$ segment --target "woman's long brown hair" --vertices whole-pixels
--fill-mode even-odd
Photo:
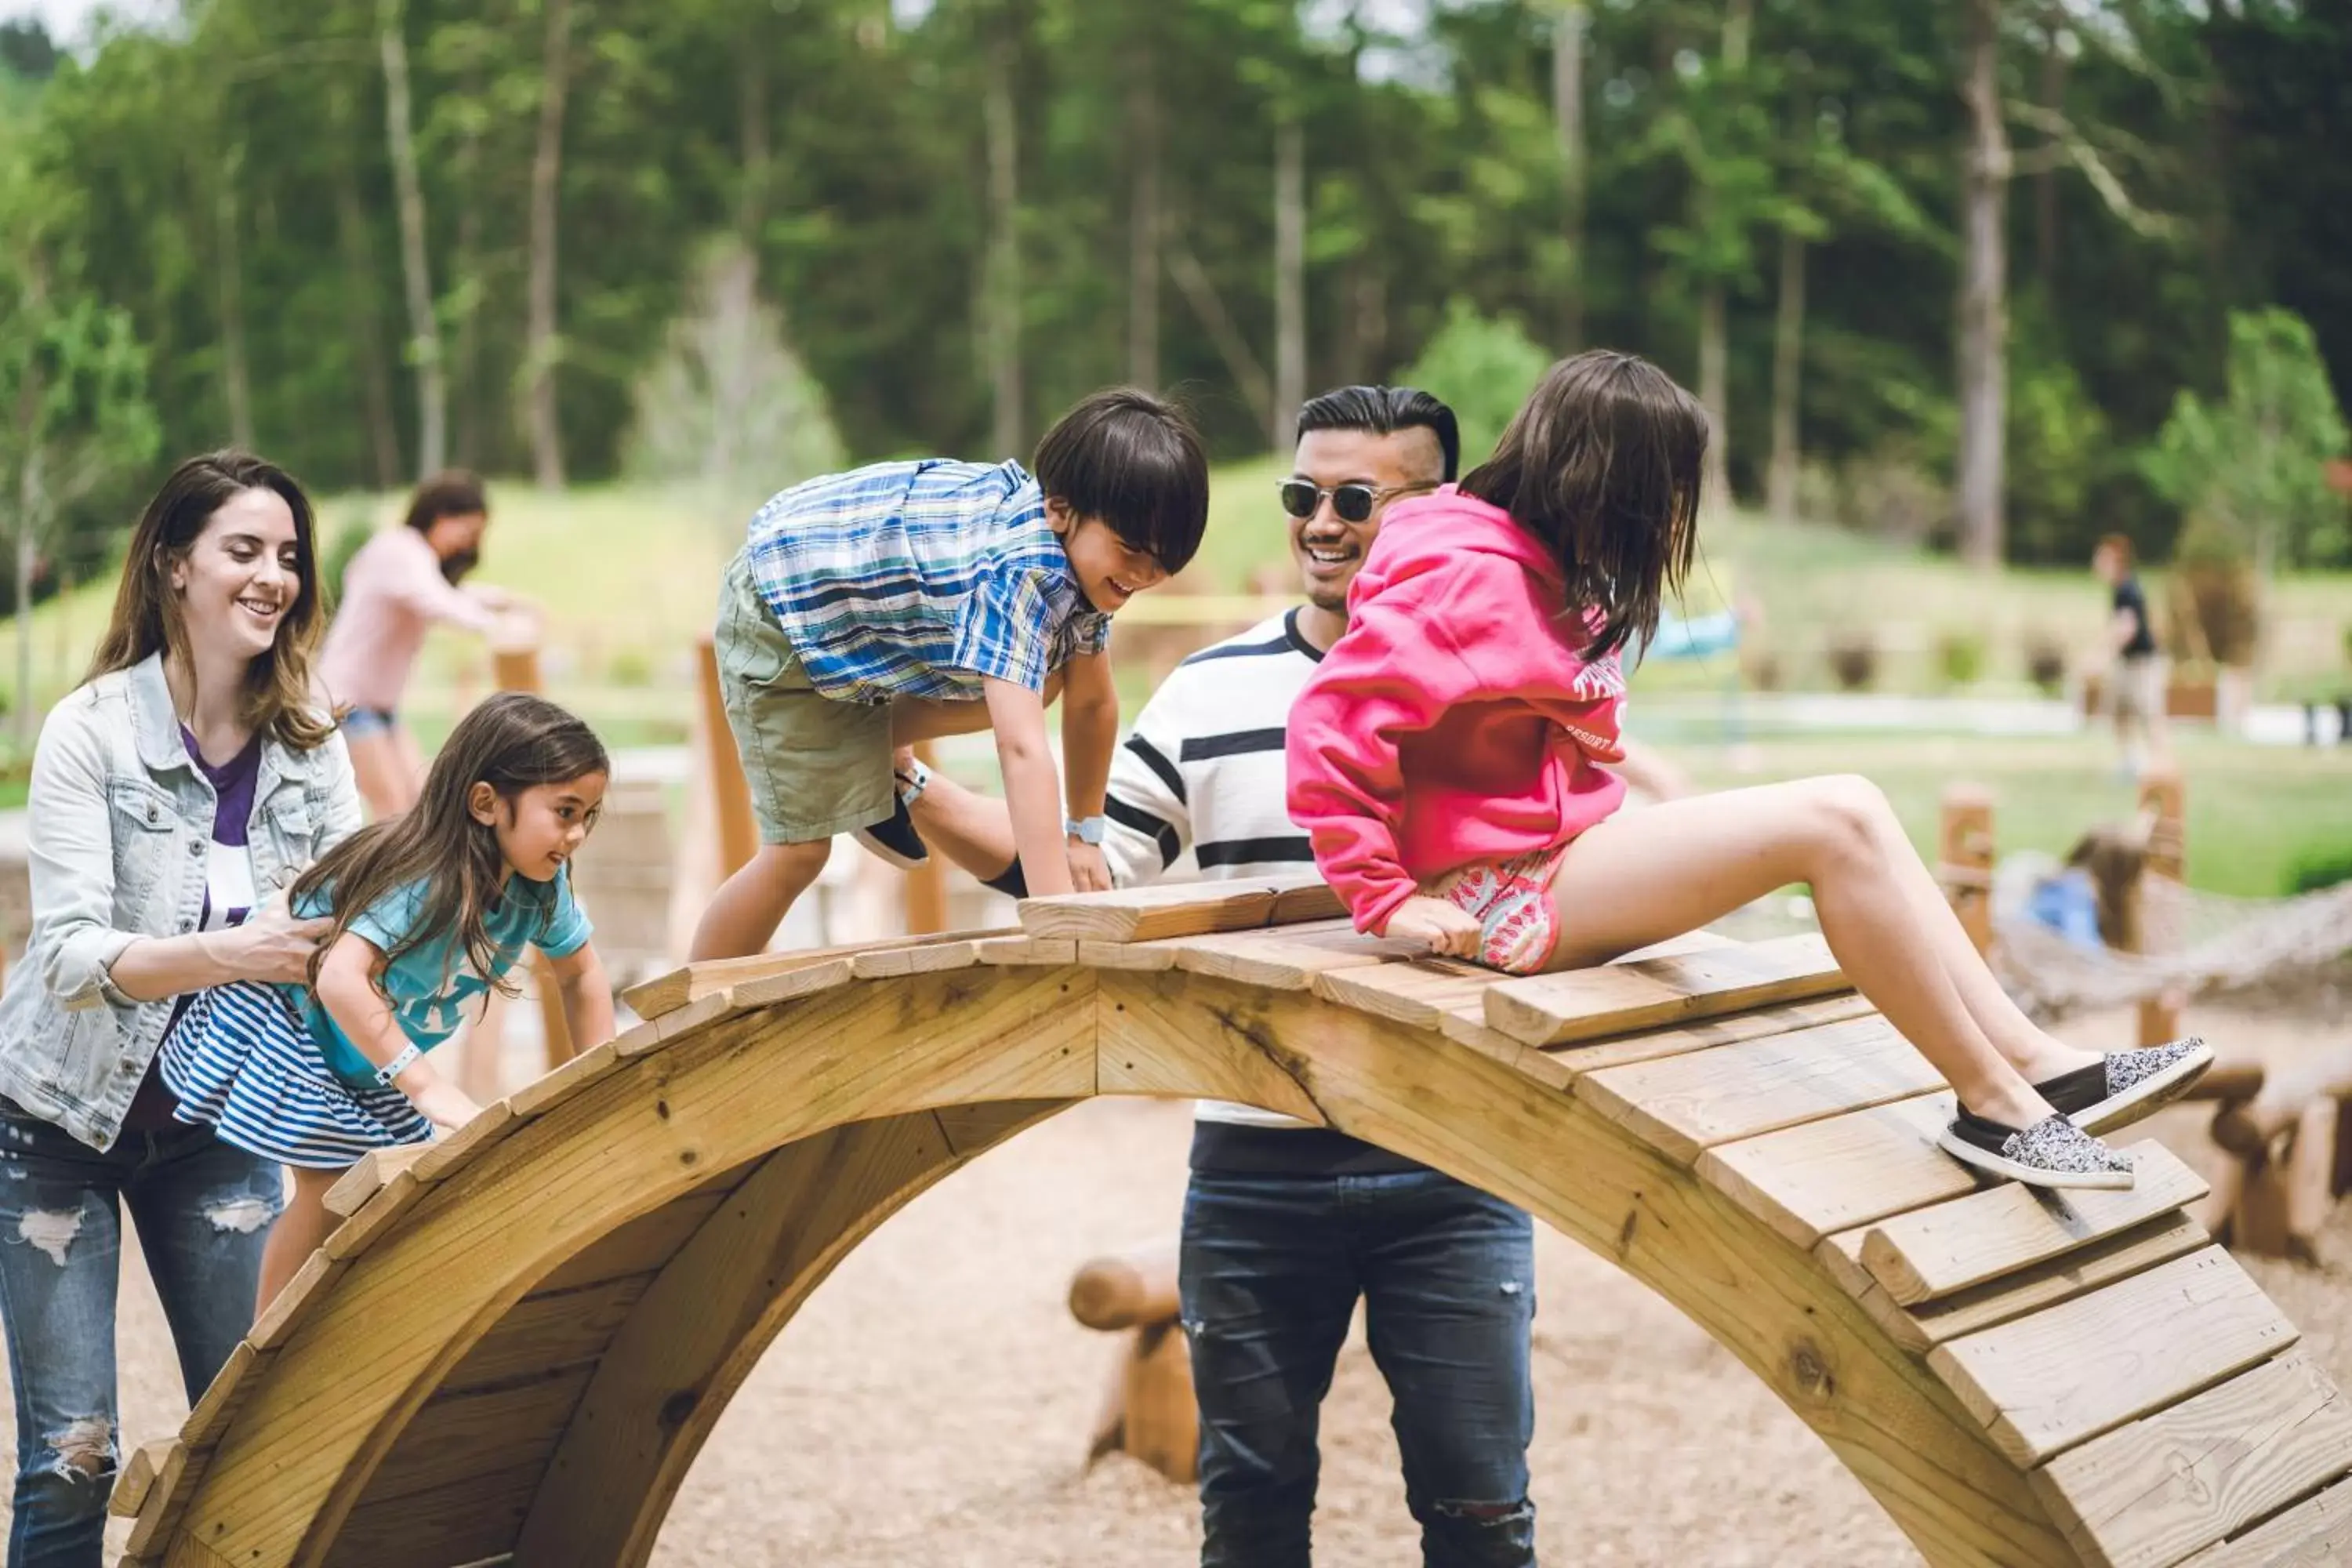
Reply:
[[[1600,614],[1602,622],[1587,652],[1596,658],[1654,635],[1664,596],[1680,592],[1695,558],[1702,462],[1708,438],[1708,420],[1697,400],[1654,365],[1635,355],[1595,349],[1552,365],[1510,423],[1492,456],[1463,479],[1459,490],[1501,507],[1549,550],[1564,569],[1570,614]]]
[[[331,930],[311,962],[312,984],[324,956],[360,914],[415,884],[425,885],[416,915],[386,960],[456,931],[464,957],[483,978],[493,977],[497,950],[486,924],[508,879],[494,829],[473,817],[467,801],[476,783],[489,784],[510,806],[525,789],[611,771],[605,748],[586,723],[557,705],[529,694],[508,692],[490,697],[462,719],[435,758],[416,805],[404,814],[369,825],[328,852],[298,878],[290,890],[290,905],[299,911],[331,904]]]
[[[280,468],[247,452],[225,450],[183,460],[150,501],[133,532],[108,628],[94,655],[86,679],[130,668],[159,651],[189,665],[192,659],[179,595],[170,584],[173,564],[186,556],[215,514],[233,498],[248,490],[268,489],[286,501],[295,521],[297,592],[268,649],[249,661],[240,711],[247,725],[294,750],[310,750],[325,741],[334,723],[315,701],[310,688],[310,661],[321,630],[313,508],[299,483]]]

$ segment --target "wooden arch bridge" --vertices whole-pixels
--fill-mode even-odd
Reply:
[[[2151,1141],[2135,1190],[2039,1198],[2015,1184],[1981,1189],[1930,1143],[1950,1100],[1927,1063],[1849,990],[1814,937],[1739,945],[1702,935],[1601,970],[1512,981],[1349,933],[1321,886],[1231,883],[1025,903],[1020,931],[696,965],[631,994],[646,1023],[572,1060],[403,1166],[362,1165],[338,1192],[349,1216],[271,1309],[169,1445],[150,1445],[124,1468],[115,1504],[136,1520],[124,1563],[193,1568],[642,1564],[697,1450],[761,1352],[843,1256],[919,1191],[1015,1132],[1094,1094],[1200,1095],[1247,1102],[1336,1127],[1463,1177],[1521,1205],[1654,1288],[1733,1352],[1821,1436],[1933,1564],[2242,1565],[2352,1562],[2352,1410],[2255,1283],[2181,1211],[2203,1184]]]

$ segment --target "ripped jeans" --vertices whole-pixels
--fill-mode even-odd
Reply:
[[[1318,1415],[1360,1293],[1365,1300],[1368,1346],[1393,1396],[1391,1422],[1401,1452],[1409,1509],[1421,1528],[1424,1568],[1526,1568],[1537,1562],[1526,1453],[1534,1428],[1529,1342],[1534,1309],[1532,1225],[1527,1213],[1432,1169],[1373,1173],[1307,1176],[1194,1171],[1186,1197],[1180,1260],[1181,1307],[1200,1410],[1203,1568],[1307,1568],[1319,1465]]]
[[[6,1568],[99,1568],[108,1501],[119,1458],[114,1334],[121,1244],[121,1210],[126,1202],[172,1331],[188,1399],[193,1405],[252,1324],[262,1247],[283,1202],[281,1168],[219,1142],[209,1128],[178,1127],[154,1133],[126,1131],[112,1150],[102,1152],[0,1099],[0,1300],[16,1406],[16,1464]]]

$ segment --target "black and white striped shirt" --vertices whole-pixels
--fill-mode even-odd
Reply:
[[[1289,820],[1286,805],[1286,727],[1290,707],[1323,655],[1299,634],[1296,608],[1187,658],[1151,695],[1114,758],[1106,808],[1105,854],[1115,885],[1125,887],[1195,874],[1211,880],[1311,869],[1313,858],[1307,836]],[[1201,1119],[1257,1126],[1299,1127],[1303,1122],[1250,1107],[1202,1100]]]

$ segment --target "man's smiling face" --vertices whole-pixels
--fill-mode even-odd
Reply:
[[[1391,492],[1424,493],[1442,480],[1443,455],[1433,431],[1416,426],[1383,435],[1361,430],[1310,430],[1298,437],[1293,477],[1328,491],[1347,484],[1365,485],[1380,495],[1367,519],[1353,523],[1340,517],[1332,496],[1321,496],[1311,517],[1289,519],[1290,542],[1307,598],[1318,609],[1344,615],[1348,589],[1379,531]]]

